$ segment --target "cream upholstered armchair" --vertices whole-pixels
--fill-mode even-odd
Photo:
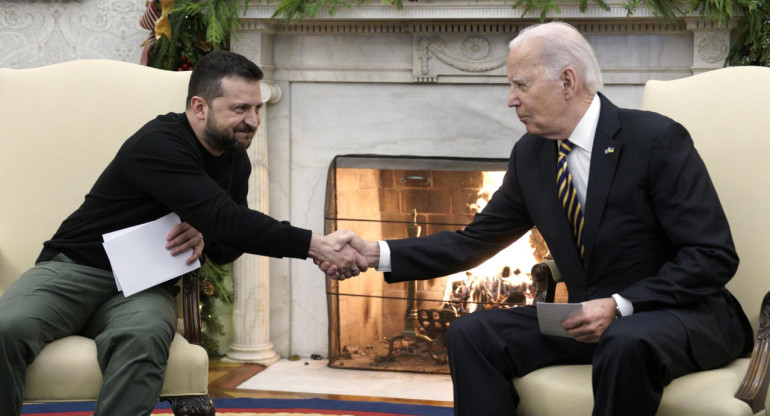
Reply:
[[[32,266],[45,240],[51,237],[60,224],[80,203],[98,176],[112,158],[121,144],[142,125],[161,113],[184,111],[190,73],[168,72],[129,63],[104,60],[80,60],[39,68],[18,70],[0,69],[0,294],[25,271]],[[71,336],[53,342],[44,348],[27,371],[24,402],[91,401],[97,398],[102,381],[94,341],[83,337]],[[176,415],[213,415],[213,405],[207,395],[208,357],[204,349],[195,343],[201,343],[197,277],[193,274],[184,277],[183,291],[185,323],[181,325],[188,339],[177,333],[172,343],[161,399],[170,401]]]
[[[767,165],[764,145],[770,143],[770,67],[733,67],[717,70],[674,81],[649,81],[645,87],[641,108],[669,116],[683,124],[692,135],[695,145],[706,164],[727,215],[741,262],[737,273],[727,287],[737,297],[753,324],[757,340],[751,358],[738,358],[723,368],[691,374],[674,380],[665,389],[657,415],[744,416],[767,414],[768,364],[770,360],[770,341],[767,336],[770,325],[770,296],[764,294],[770,288],[770,242],[770,222],[766,217],[770,203],[770,190],[764,180]],[[513,381],[522,398],[518,414],[525,416],[574,415],[590,415],[593,404],[590,365],[564,365],[544,368]],[[558,271],[551,261],[534,266],[533,274],[539,286],[538,295],[540,301],[553,301],[552,278],[559,279]]]

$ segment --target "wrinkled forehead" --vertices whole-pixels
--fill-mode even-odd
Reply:
[[[231,76],[223,78],[221,83],[222,91],[221,97],[226,99],[247,102],[253,104],[257,104],[262,102],[260,85],[259,81],[248,80],[241,77]]]

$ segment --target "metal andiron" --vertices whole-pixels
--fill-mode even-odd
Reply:
[[[376,357],[376,362],[395,361],[398,349],[395,345],[400,345],[401,351],[407,351],[416,347],[419,342],[424,342],[431,357],[439,364],[447,363],[447,359],[443,351],[444,340],[447,327],[454,320],[455,316],[451,311],[431,309],[418,311],[416,295],[415,281],[410,279],[407,283],[406,312],[404,318],[404,328],[402,332],[389,340],[389,347],[387,355]],[[407,234],[409,238],[420,237],[421,227],[417,223],[417,210],[412,209],[412,223],[407,225]]]

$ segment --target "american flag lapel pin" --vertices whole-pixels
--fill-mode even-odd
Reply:
[[[604,150],[604,154],[611,154],[615,152],[615,148],[613,147],[609,147]]]

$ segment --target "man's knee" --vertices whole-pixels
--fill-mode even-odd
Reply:
[[[669,365],[668,360],[657,345],[653,337],[645,331],[638,328],[620,327],[613,328],[610,326],[599,342],[594,360],[594,368],[630,368],[643,367],[649,369],[655,368],[655,370],[665,373],[665,369]]]
[[[124,344],[126,348],[135,351],[152,350],[168,348],[173,338],[174,330],[171,324],[162,320],[153,319],[140,326],[133,326],[128,328],[114,329],[109,330],[97,337],[100,339],[110,339],[111,342]]]
[[[140,333],[134,334],[133,341],[129,343],[131,349],[134,355],[141,355],[144,351],[161,362],[165,362],[169,355],[170,345],[173,338],[173,331],[170,331],[166,328],[162,328],[166,324],[159,324],[151,330],[145,330]]]
[[[631,324],[625,324],[625,322],[618,321],[609,326],[599,341],[599,347],[601,348],[605,345],[611,345],[613,349],[626,350],[642,349],[653,347],[656,343],[656,337],[654,333],[655,329],[650,329]]]
[[[32,362],[40,349],[39,342],[41,337],[39,327],[35,322],[26,322],[20,319],[16,319],[13,314],[0,314],[0,355],[4,355],[8,359],[22,359],[28,364]]]
[[[446,344],[449,351],[459,351],[470,346],[476,345],[478,341],[488,339],[485,321],[481,318],[481,314],[477,313],[474,313],[463,316],[456,320],[448,327]]]
[[[98,362],[106,378],[108,369],[129,373],[149,371],[162,371],[165,367],[169,356],[170,346],[173,335],[159,325],[148,325],[141,329],[135,328],[106,331],[96,337]]]

